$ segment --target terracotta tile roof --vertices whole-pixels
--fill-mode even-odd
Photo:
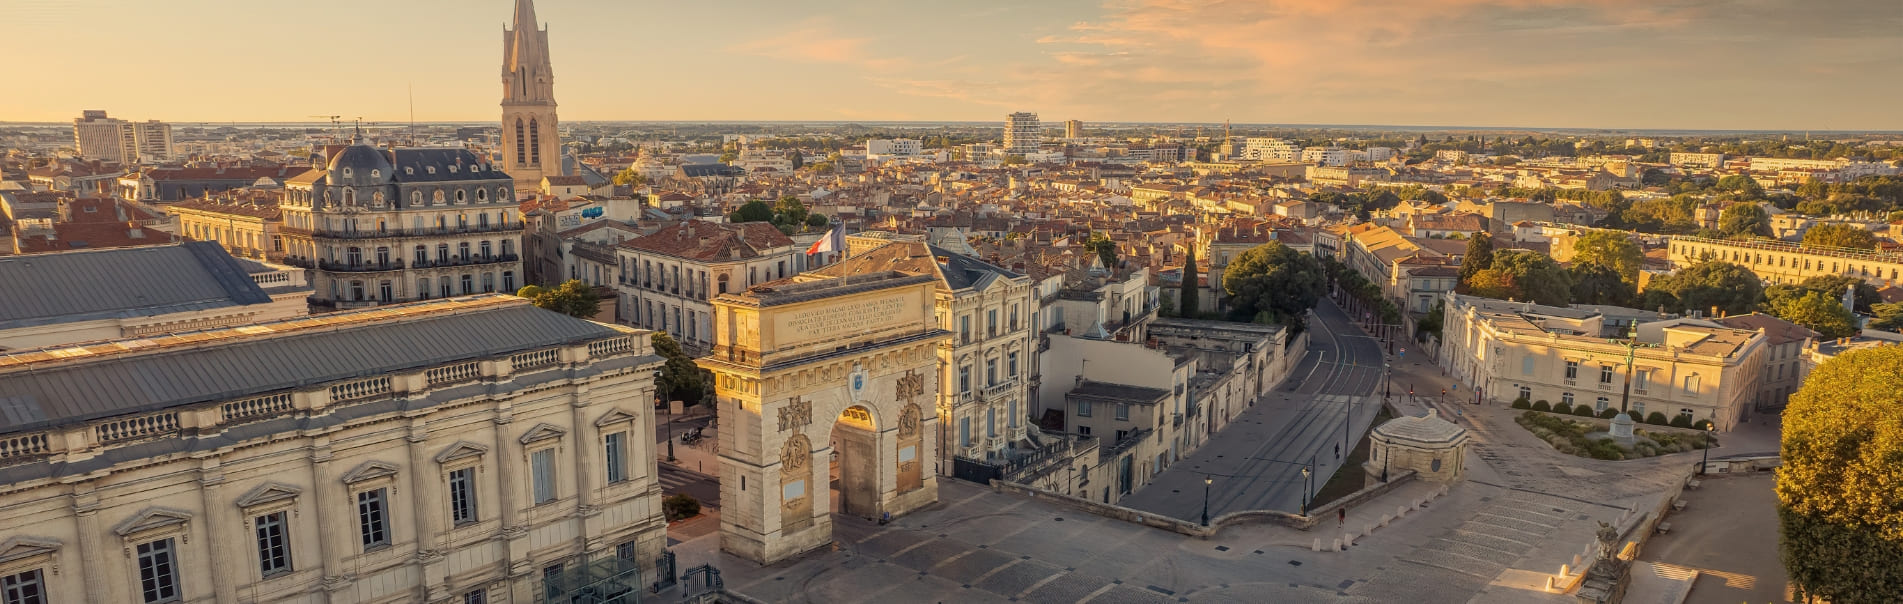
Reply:
[[[769,250],[795,245],[793,241],[768,222],[755,222],[732,224],[722,224],[697,220],[688,220],[664,228],[650,235],[629,240],[620,244],[621,247],[695,260],[712,261],[755,258],[766,254]]]

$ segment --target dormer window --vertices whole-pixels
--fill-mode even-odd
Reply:
[[[380,169],[373,169],[371,173],[371,179],[380,179],[381,175],[380,173]]]
[[[455,191],[454,196],[456,204],[461,204],[466,202],[466,192],[460,189]]]
[[[427,173],[432,175],[436,173],[435,166],[427,166],[426,169]]]
[[[353,174],[353,170],[348,167],[343,167],[342,173],[345,178],[350,178]]]
[[[404,167],[404,171],[406,175],[414,175],[414,167]]]
[[[450,173],[454,173],[458,172],[458,167],[454,165],[447,166],[447,168]]]
[[[476,192],[476,197],[478,202],[487,202],[487,190],[478,188]]]

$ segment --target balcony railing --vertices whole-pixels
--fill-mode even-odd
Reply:
[[[362,262],[354,263],[323,260],[317,263],[317,267],[321,270],[333,272],[379,272],[403,270],[405,264],[401,259],[388,262]]]
[[[400,228],[375,230],[332,230],[320,229],[302,230],[314,238],[338,239],[380,239],[423,236],[439,236],[515,232],[525,230],[522,222],[512,222],[505,224],[434,227],[404,229]]]
[[[519,256],[515,254],[499,254],[501,255],[483,256],[473,255],[466,258],[459,256],[452,256],[446,259],[440,259],[433,261],[413,263],[411,267],[416,269],[433,268],[442,268],[491,264],[511,263],[519,261]]]
[[[1009,395],[1015,388],[1017,379],[1015,377],[984,387],[981,392],[983,399],[995,401],[1000,400]]]
[[[1173,427],[1181,427],[1185,420],[1185,415],[1182,413],[1173,413]]]

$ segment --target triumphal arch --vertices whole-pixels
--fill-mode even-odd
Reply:
[[[720,417],[721,545],[725,551],[766,565],[831,543],[834,513],[870,521],[911,511],[937,500],[935,472],[924,463],[937,455],[927,434],[936,429],[936,348],[952,334],[939,326],[934,311],[934,277],[893,272],[822,279],[807,277],[760,286],[714,299],[712,354],[696,361],[715,375]]]

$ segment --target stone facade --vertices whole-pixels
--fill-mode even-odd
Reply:
[[[952,334],[938,327],[933,307],[933,278],[896,272],[800,283],[778,283],[714,298],[714,350],[696,362],[714,373],[721,421],[722,550],[767,565],[831,543],[834,512],[872,519],[901,515],[937,500],[937,477],[922,464],[937,455],[929,435],[939,428],[931,407],[939,392],[936,349]]]
[[[1395,418],[1375,428],[1370,435],[1370,457],[1362,464],[1368,486],[1386,482],[1403,471],[1414,471],[1419,479],[1447,482],[1459,480],[1463,476],[1469,435],[1465,429],[1438,416],[1431,408],[1425,416]]]

